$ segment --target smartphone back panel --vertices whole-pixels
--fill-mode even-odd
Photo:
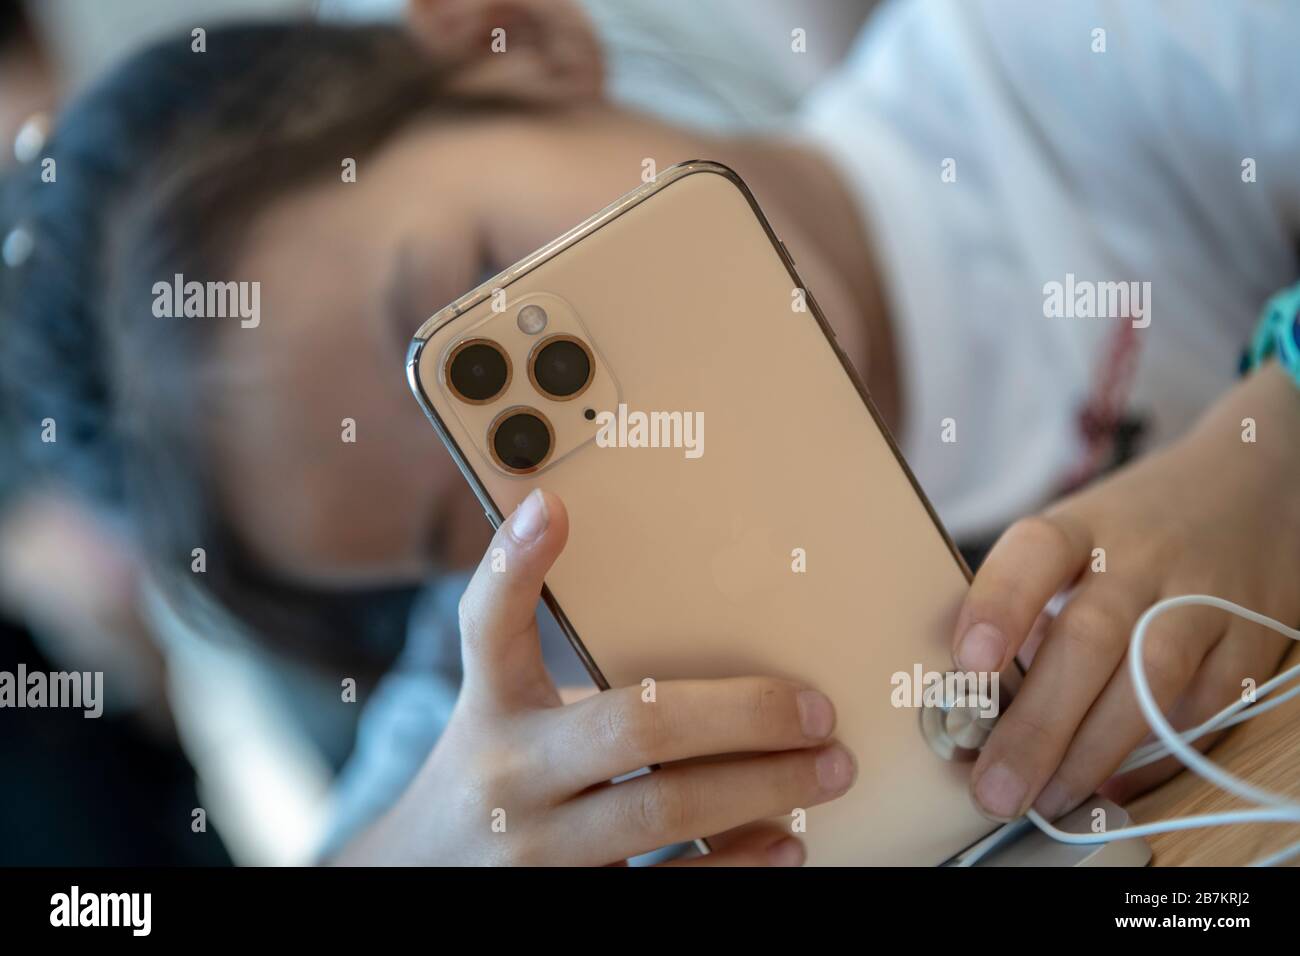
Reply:
[[[895,706],[895,673],[949,672],[952,624],[968,584],[966,571],[899,457],[813,303],[799,311],[801,281],[743,184],[725,167],[699,161],[675,167],[428,321],[411,349],[411,384],[496,523],[537,485],[562,497],[571,516],[570,542],[547,580],[551,605],[598,681],[612,687],[673,679],[768,674],[804,681],[830,695],[839,714],[836,735],[857,757],[860,776],[839,801],[808,809],[804,839],[813,865],[942,863],[993,829],[968,795],[968,765],[942,760],[924,741],[918,708]],[[566,402],[545,398],[527,371],[530,352],[553,331],[586,340],[595,369],[590,388]],[[542,411],[551,426],[555,453],[538,471],[518,475],[503,469],[488,438],[503,410],[519,405]],[[450,390],[445,366],[453,349],[474,338],[490,338],[510,357],[511,379],[500,397],[483,405],[465,403]],[[657,436],[696,447],[606,447],[596,439],[620,437],[601,414],[626,406],[624,444]],[[531,303],[545,307],[553,326],[534,336],[519,330],[518,310]],[[675,432],[671,414],[636,437],[634,412],[682,413]]]

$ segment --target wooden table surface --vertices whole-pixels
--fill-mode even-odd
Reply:
[[[1210,757],[1231,772],[1269,790],[1291,794],[1300,803],[1300,696],[1269,712],[1231,729],[1210,752]],[[1154,854],[1152,866],[1204,865],[1209,866],[1242,866],[1300,840],[1300,824],[1263,823],[1198,829],[1161,834],[1148,838]],[[1190,770],[1185,770],[1157,789],[1131,802],[1127,808],[1136,822],[1146,823],[1168,818],[1225,811],[1248,806],[1241,800],[1226,794]],[[1300,664],[1300,645],[1295,646],[1284,662],[1283,668]],[[1300,859],[1292,859],[1291,865],[1300,864]]]

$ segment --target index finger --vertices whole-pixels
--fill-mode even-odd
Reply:
[[[1038,617],[1050,600],[1078,577],[1090,554],[1090,536],[1082,526],[1059,514],[1034,516],[1017,521],[1002,535],[975,576],[959,615],[954,640],[954,660],[960,669],[975,672],[999,672],[1007,667],[1030,633]]]

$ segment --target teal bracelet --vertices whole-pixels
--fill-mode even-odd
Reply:
[[[1300,387],[1300,282],[1272,296],[1263,308],[1259,322],[1250,343],[1241,360],[1241,372],[1245,374],[1275,356],[1290,378]]]

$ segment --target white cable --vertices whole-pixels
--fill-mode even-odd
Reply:
[[[1289,669],[1258,688],[1254,702],[1237,701],[1197,727],[1180,734],[1173,729],[1157,705],[1142,666],[1142,649],[1150,623],[1162,613],[1180,607],[1196,605],[1215,607],[1264,626],[1295,641],[1300,641],[1300,631],[1232,602],[1208,595],[1186,595],[1163,600],[1150,607],[1136,623],[1128,653],[1128,663],[1140,709],[1159,740],[1138,749],[1121,768],[1122,773],[1172,754],[1186,766],[1224,790],[1259,805],[1255,808],[1182,818],[1128,827],[1104,833],[1072,833],[1060,830],[1032,809],[1026,815],[1046,835],[1064,843],[1078,845],[1103,843],[1173,831],[1242,823],[1277,822],[1300,822],[1300,806],[1289,797],[1254,786],[1220,767],[1190,746],[1190,742],[1210,732],[1237,724],[1266,712],[1300,693],[1298,686],[1262,704],[1260,698],[1300,674],[1300,665]],[[1273,866],[1300,854],[1300,841],[1255,862],[1253,866]],[[997,844],[977,845],[956,865],[971,866]]]
[[[1192,742],[1209,733],[1225,730],[1258,716],[1284,703],[1300,694],[1300,684],[1285,693],[1255,706],[1244,708],[1244,712],[1231,716],[1227,719],[1217,720],[1212,725],[1208,722],[1193,730],[1179,735],[1185,742]],[[1166,758],[1171,755],[1169,750],[1160,743],[1148,750],[1136,751],[1116,773],[1123,774]],[[1286,674],[1289,680],[1300,674],[1300,670]],[[1222,713],[1218,718],[1229,717]]]
[[[1270,867],[1283,863],[1300,854],[1300,842],[1297,842],[1269,856],[1256,861],[1249,865],[1253,867]]]
[[[1189,743],[1207,734],[1220,730],[1224,730],[1263,714],[1300,694],[1300,684],[1267,701],[1262,699],[1278,686],[1300,676],[1300,664],[1280,674],[1256,689],[1254,706],[1243,698],[1226,707],[1213,717],[1198,726],[1180,734],[1180,739]],[[1123,774],[1155,762],[1170,755],[1169,749],[1160,741],[1154,741],[1136,749],[1116,773]]]
[[[1027,817],[1046,834],[1059,842],[1075,845],[1087,845],[1140,837],[1175,831],[1241,823],[1268,822],[1300,822],[1300,807],[1294,808],[1261,808],[1232,811],[1160,821],[1148,824],[1130,826],[1117,830],[1101,833],[1076,833],[1060,830],[1034,810],[1028,810]]]
[[[1223,769],[1181,739],[1158,707],[1142,666],[1141,651],[1149,625],[1160,614],[1175,608],[1196,605],[1215,607],[1271,629],[1295,641],[1300,641],[1300,631],[1259,613],[1220,598],[1206,595],[1186,595],[1160,601],[1144,613],[1134,630],[1128,656],[1130,669],[1139,704],[1149,724],[1173,755],[1204,778],[1233,794],[1259,804],[1290,808],[1300,815],[1300,807],[1288,796],[1256,787]]]

